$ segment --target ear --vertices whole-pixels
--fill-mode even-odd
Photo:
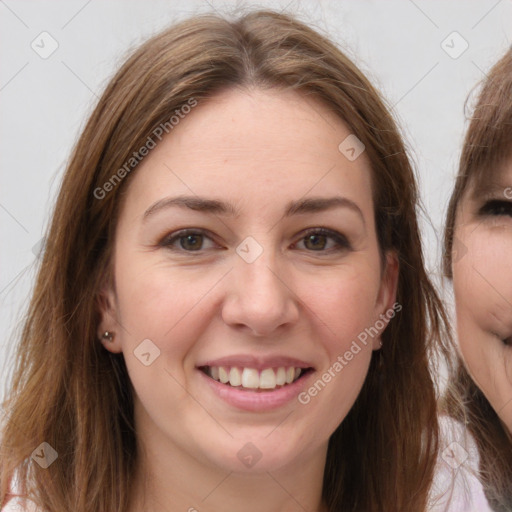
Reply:
[[[375,328],[379,331],[378,335],[373,338],[373,350],[379,350],[382,346],[381,334],[386,328],[389,322],[395,315],[395,311],[400,311],[403,306],[394,307],[396,303],[396,298],[399,274],[399,266],[398,257],[395,251],[387,251],[385,258],[385,266],[382,274],[381,281],[376,303],[375,316]]]
[[[107,350],[113,353],[118,353],[122,352],[122,348],[120,340],[120,336],[121,332],[120,325],[117,319],[117,303],[114,291],[110,285],[101,290],[97,296],[96,301],[100,316],[100,320],[97,331],[97,336],[99,340]],[[111,339],[103,337],[105,332],[113,334]]]

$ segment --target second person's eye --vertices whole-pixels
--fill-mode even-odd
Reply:
[[[479,210],[480,215],[505,216],[512,216],[512,202],[508,201],[500,200],[490,200],[483,205]]]

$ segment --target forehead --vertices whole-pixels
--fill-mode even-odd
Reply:
[[[371,200],[371,176],[370,165],[364,152],[352,162],[340,151],[339,146],[352,133],[348,125],[317,99],[294,91],[272,90],[233,90],[221,93],[200,104],[177,125],[140,164],[130,186],[137,190],[136,199],[147,202],[161,196],[167,191],[202,195],[215,194],[233,199],[242,198],[271,206],[276,200],[286,202],[292,197],[314,194],[329,194],[335,191]]]

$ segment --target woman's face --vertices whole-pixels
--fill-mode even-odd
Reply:
[[[453,278],[456,306],[458,335],[461,353],[470,374],[508,429],[512,432],[512,257],[512,184],[512,162],[509,161],[495,178],[489,180],[489,185],[482,188],[470,187],[461,200],[457,214],[454,237]]]
[[[350,410],[366,377],[372,351],[380,348],[378,336],[365,330],[384,325],[379,317],[393,307],[398,265],[389,254],[386,271],[382,272],[374,221],[370,167],[364,152],[354,161],[349,138],[342,151],[337,147],[350,135],[350,129],[322,105],[293,92],[271,91],[227,91],[196,107],[144,159],[130,183],[117,226],[114,254],[115,287],[107,292],[100,331],[115,331],[115,339],[104,345],[113,352],[122,352],[135,390],[135,417],[139,436],[162,458],[170,452],[213,467],[234,471],[267,471],[309,459],[323,464],[329,437]]]

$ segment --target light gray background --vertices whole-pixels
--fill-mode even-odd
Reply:
[[[448,199],[452,186],[465,127],[464,102],[470,92],[512,42],[512,0],[468,1],[443,1],[409,0],[383,1],[355,0],[232,2],[210,1],[122,1],[93,0],[40,1],[0,0],[0,155],[2,160],[0,179],[0,308],[0,397],[10,374],[15,335],[27,304],[35,273],[36,256],[34,247],[41,240],[67,159],[79,132],[102,90],[128,50],[158,30],[191,14],[208,11],[231,12],[238,6],[254,6],[286,9],[336,41],[355,61],[385,96],[401,126],[416,167],[425,211],[421,218],[428,268],[436,279],[439,275],[441,229]],[[30,47],[33,41],[37,44],[44,30],[58,42],[58,49],[45,60]],[[469,46],[459,58],[452,58],[441,46],[445,39],[457,54],[463,41],[448,35],[458,32]]]

